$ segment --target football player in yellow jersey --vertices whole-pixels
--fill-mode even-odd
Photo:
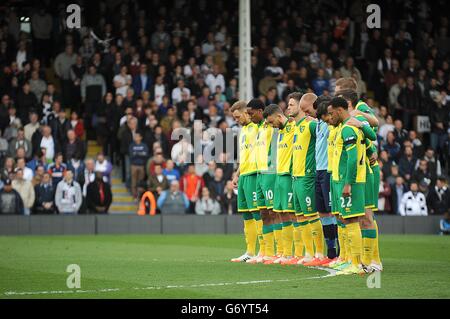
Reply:
[[[374,221],[374,214],[373,209],[377,206],[373,204],[378,200],[378,192],[374,190],[374,187],[379,187],[379,183],[375,183],[374,179],[380,177],[373,173],[372,167],[378,168],[378,166],[374,166],[377,156],[373,157],[372,155],[377,153],[376,147],[369,141],[367,148],[367,152],[366,167],[367,171],[366,194],[365,193],[366,199],[365,217],[361,219],[361,225],[363,241],[363,254],[362,261],[367,271],[381,271],[382,269],[381,262],[375,260],[374,255],[378,255],[378,234],[376,225]],[[374,115],[357,111],[356,106],[359,100],[357,92],[354,90],[349,89],[345,90],[336,91],[336,94],[346,99],[349,104],[349,110],[351,114],[359,117],[363,114],[366,119],[371,119],[370,124],[373,127],[377,127],[378,123]],[[370,140],[376,140],[376,135],[374,129],[370,133],[375,134],[374,138]]]
[[[310,117],[307,118],[305,113],[302,109],[301,105],[313,105],[317,97],[314,93],[308,93],[303,95],[300,93],[293,93],[288,96],[288,114],[294,118],[296,122],[296,131],[294,137],[294,141],[292,167],[294,202],[294,206],[296,210],[296,222],[305,250],[304,257],[298,259],[296,264],[302,264],[306,266],[318,266],[320,262],[324,261],[324,239],[322,225],[316,207],[316,189],[315,185],[316,165],[315,155],[316,139],[316,131],[317,121]],[[296,252],[296,256],[304,255]],[[314,253],[314,246],[317,248]]]
[[[278,105],[271,104],[265,108],[263,115],[269,125],[278,130],[279,128],[277,140],[277,151],[276,174],[273,211],[281,216],[282,224],[282,230],[283,252],[282,256],[272,261],[266,263],[286,263],[292,258],[293,236],[293,226],[292,221],[295,220],[295,209],[293,205],[292,178],[292,159],[293,141],[296,125],[295,120],[286,116]]]
[[[257,167],[257,183],[256,187],[258,206],[261,215],[262,223],[262,229],[263,245],[264,249],[263,256],[259,256],[251,259],[246,262],[253,263],[259,263],[269,261],[276,259],[275,254],[275,239],[279,248],[281,244],[281,224],[276,221],[273,211],[273,203],[274,189],[276,174],[275,170],[276,154],[276,133],[274,129],[264,121],[263,113],[265,106],[263,102],[259,99],[252,99],[247,105],[247,110],[253,122],[258,125],[258,131],[255,143],[255,155],[257,159],[256,163]],[[274,222],[276,222],[275,229],[274,229]]]
[[[360,217],[365,215],[365,189],[364,185],[366,181],[366,156],[365,137],[361,130],[353,126],[347,124],[351,117],[348,108],[348,103],[343,97],[335,97],[328,108],[331,124],[335,126],[341,125],[336,134],[334,150],[332,176],[335,186],[336,193],[339,197],[339,207],[340,213],[346,224],[349,249],[351,256],[351,265],[342,270],[337,273],[338,275],[351,274],[361,274],[365,272],[362,266],[362,237],[360,223]]]
[[[312,265],[325,265],[335,261],[337,256],[337,222],[336,218],[333,214],[332,206],[331,187],[331,167],[332,163],[331,158],[333,148],[330,145],[334,138],[334,127],[328,124],[328,106],[332,98],[328,96],[321,95],[314,101],[307,103],[301,103],[300,107],[307,115],[317,119],[316,134],[315,156],[316,166],[316,207],[319,214],[322,225],[324,237],[327,247],[327,258],[317,259],[307,264]],[[304,97],[305,98],[312,94],[305,94]]]
[[[256,159],[254,155],[254,143],[257,133],[257,125],[252,122],[247,111],[247,103],[244,101],[238,101],[232,105],[231,110],[233,116],[237,123],[242,126],[238,139],[239,143],[239,167],[236,175],[233,180],[233,184],[238,190],[238,212],[242,213],[244,221],[244,233],[247,247],[245,253],[241,256],[230,260],[233,262],[245,262],[256,255],[256,246],[258,229],[257,226],[258,222],[255,218],[254,212],[260,218],[257,206],[256,183]]]
[[[336,222],[337,229],[335,229],[333,238],[337,237],[339,245],[339,252],[335,254],[339,257],[333,259],[327,264],[322,265],[329,267],[336,265],[341,265],[347,261],[346,232],[344,221],[339,216],[338,201],[334,189],[334,183],[331,177],[333,162],[333,158],[335,139],[336,135],[339,130],[339,126],[335,127],[331,124],[330,117],[328,114],[328,106],[330,105],[332,98],[328,97],[324,98],[318,103],[316,111],[316,116],[321,119],[324,123],[328,124],[328,128],[329,134],[327,140],[327,171],[330,176],[329,186],[330,210],[332,215]],[[328,237],[324,226],[324,234],[326,239],[331,237],[329,234]],[[325,216],[325,218],[330,218],[329,216]]]

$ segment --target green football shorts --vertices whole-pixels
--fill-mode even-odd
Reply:
[[[374,193],[373,198],[373,212],[378,211],[378,200],[379,196],[380,178],[380,168],[378,164],[374,165],[376,166],[371,166],[373,173],[373,180],[374,178],[373,189]]]
[[[337,192],[336,189],[337,182],[333,181],[331,175],[330,177],[330,189],[331,207],[331,211],[333,215],[339,215],[339,206],[338,204],[339,200],[338,196],[339,197]]]
[[[238,194],[237,198],[238,206],[238,211],[243,213],[248,212],[254,212],[258,211],[257,204],[257,196],[256,187],[257,173],[253,174],[240,176],[238,182]]]
[[[335,189],[338,200],[339,210],[340,215],[345,219],[357,217],[365,215],[365,188],[364,183],[357,183],[351,184],[351,195],[348,197],[343,197],[342,193],[344,186],[344,182],[336,182],[335,185]]]
[[[277,175],[275,180],[274,193],[274,200],[273,211],[279,213],[295,213],[293,203],[292,179],[291,175]]]
[[[374,176],[369,167],[366,167],[366,174],[365,193],[365,208],[373,208],[373,202],[374,202],[373,198],[374,194],[374,188],[373,190],[374,184]]]
[[[274,204],[274,188],[275,184],[276,174],[262,174],[258,173],[257,176],[256,188],[257,196],[257,205],[258,209],[272,209]]]
[[[294,205],[296,215],[308,217],[313,216],[317,214],[315,193],[316,195],[315,186],[315,176],[309,177],[294,177],[293,181]]]

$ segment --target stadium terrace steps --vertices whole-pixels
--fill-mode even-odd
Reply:
[[[102,147],[99,145],[98,145],[96,141],[92,141],[90,139],[87,143],[87,157],[95,158],[98,152],[102,151]]]
[[[137,210],[137,204],[127,189],[125,185],[120,177],[120,170],[115,167],[112,172],[111,187],[113,198],[113,200],[109,210],[109,214],[136,214]]]
[[[120,167],[114,167],[111,175],[111,179],[112,203],[109,210],[109,214],[136,214],[138,206],[137,202],[133,198],[123,182],[122,181]],[[98,152],[102,150],[102,146],[98,145],[96,141],[89,140],[87,143],[87,157],[95,158]]]

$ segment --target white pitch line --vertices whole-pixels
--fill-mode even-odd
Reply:
[[[321,269],[329,273],[326,275],[315,276],[306,278],[290,279],[262,280],[246,281],[236,282],[214,283],[183,285],[152,286],[144,287],[122,288],[107,288],[87,290],[63,290],[41,291],[20,292],[14,291],[7,291],[2,294],[8,296],[33,295],[71,294],[96,293],[104,293],[131,290],[149,290],[170,289],[191,288],[214,287],[219,286],[242,285],[262,284],[284,282],[291,282],[315,279],[320,279],[335,276],[336,274],[336,270],[320,267],[309,267],[307,268]]]

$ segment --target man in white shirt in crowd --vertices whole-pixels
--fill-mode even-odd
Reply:
[[[410,191],[406,192],[403,196],[399,208],[399,212],[401,216],[427,216],[428,212],[425,195],[419,191],[418,182],[412,181],[410,187]]]
[[[211,92],[215,92],[217,86],[220,86],[222,94],[225,90],[225,80],[223,76],[219,71],[220,71],[219,67],[216,63],[213,67],[213,73],[211,73],[206,76],[205,83],[209,88]]]
[[[120,73],[115,76],[114,75],[113,82],[114,86],[116,89],[116,94],[119,94],[125,97],[128,89],[132,83],[132,79],[131,75],[127,73],[128,71],[127,67],[126,66],[122,66],[120,70]]]
[[[182,95],[183,93],[187,94],[187,99],[189,99],[191,94],[190,89],[186,88],[185,85],[184,80],[179,79],[177,83],[177,87],[172,90],[172,100],[173,106],[182,100]]]

